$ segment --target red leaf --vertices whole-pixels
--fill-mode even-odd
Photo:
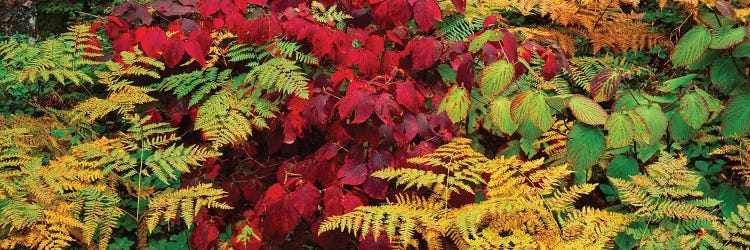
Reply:
[[[247,178],[247,180],[238,184],[241,190],[242,197],[249,202],[257,202],[263,194],[263,190],[264,188],[262,183],[256,176],[251,178]]]
[[[207,17],[215,13],[220,9],[220,5],[219,0],[204,0],[199,3],[198,7],[199,13],[200,13],[202,17]]]
[[[356,208],[364,205],[362,198],[350,192],[346,195],[343,198],[341,202],[344,209],[344,213],[348,213],[353,211]]]
[[[358,247],[359,249],[374,250],[387,250],[395,248],[390,242],[388,238],[385,234],[381,233],[376,241],[374,240],[374,236],[372,233],[368,233],[359,243]]]
[[[270,8],[271,6],[271,11],[275,13],[280,13],[284,11],[285,9],[289,8],[293,8],[297,7],[300,3],[305,1],[299,0],[274,0],[276,1],[271,1]]]
[[[291,111],[282,118],[282,123],[284,130],[284,143],[288,144],[292,144],[297,138],[301,138],[304,134],[304,129],[306,125],[306,120],[302,116],[301,112],[305,107],[307,100],[299,98],[295,96],[287,102],[287,108]]]
[[[418,122],[414,116],[410,114],[406,114],[403,118],[401,122],[393,128],[392,134],[394,138],[399,144],[404,145],[410,142],[417,134],[419,130]]]
[[[342,184],[354,185],[358,185],[362,184],[365,180],[368,174],[367,168],[364,164],[360,163],[345,163],[338,172],[337,177],[341,179]]]
[[[271,219],[273,223],[265,223],[265,228],[269,230],[270,236],[272,238],[281,236],[282,238],[295,228],[301,217],[294,205],[292,201],[286,197],[272,207],[269,207],[266,213],[266,218]]]
[[[542,71],[542,76],[543,76],[545,80],[549,80],[553,78],[556,74],[560,72],[561,68],[561,65],[557,63],[556,55],[551,51],[553,50],[548,49],[541,55],[542,57],[545,61],[544,67]]]
[[[167,106],[167,114],[169,114],[169,121],[173,128],[179,126],[182,121],[182,117],[190,113],[187,106],[189,101],[183,100],[173,99]]]
[[[171,68],[175,67],[182,59],[185,53],[185,42],[178,37],[172,37],[166,42],[163,55],[163,58],[167,66]]]
[[[334,38],[331,34],[333,33],[323,31],[321,32],[315,32],[312,37],[311,41],[312,45],[312,51],[317,57],[321,58],[327,55],[332,56],[334,52],[334,45],[335,43]]]
[[[274,206],[286,196],[288,195],[288,192],[284,189],[282,185],[278,183],[275,183],[266,190],[262,197],[255,207],[255,213],[261,214],[267,210],[270,207]]]
[[[113,47],[116,52],[127,51],[132,51],[133,49],[133,38],[131,34],[129,33],[125,33],[113,41]]]
[[[510,33],[507,29],[503,29],[502,48],[504,54],[507,59],[511,64],[515,64],[518,60],[518,55],[517,50],[518,52],[519,45],[514,34]]]
[[[368,50],[360,48],[356,48],[347,53],[347,58],[344,64],[345,67],[350,67],[356,65],[359,72],[366,76],[372,76],[380,71],[380,62],[376,54]]]
[[[206,170],[205,178],[209,179],[213,179],[217,177],[221,169],[221,165],[220,165],[218,160],[214,157],[213,157],[206,159],[203,164],[203,166]]]
[[[248,0],[245,2],[259,6],[264,6],[266,5],[268,0]],[[238,0],[234,0],[236,1]]]
[[[440,57],[442,46],[441,42],[432,37],[424,37],[412,40],[405,48],[404,52],[411,54],[412,62],[412,68],[415,70],[421,70],[429,68],[433,66],[437,62]]]
[[[400,67],[399,66],[401,57],[400,57],[399,53],[390,50],[386,50],[383,54],[381,58],[381,68],[383,72],[390,73],[392,69],[393,70]]]
[[[402,112],[400,108],[396,102],[391,94],[387,93],[380,93],[375,101],[375,112],[382,122],[387,125],[393,125],[394,123],[391,118],[391,114],[395,114],[398,115]]]
[[[361,185],[364,192],[370,197],[376,199],[384,199],[388,190],[388,182],[382,179],[370,176],[368,176],[366,180]]]
[[[438,6],[434,0],[411,0],[413,8],[414,19],[421,30],[426,32],[432,29],[436,20],[441,22],[442,18],[442,15]]]
[[[209,33],[203,30],[194,30],[190,35],[185,45],[185,51],[198,62],[201,66],[205,66],[206,60],[205,59],[209,52],[212,41],[212,39]]]
[[[466,0],[451,0],[454,5],[459,12],[463,14],[465,12],[466,6]]]
[[[331,100],[330,95],[315,95],[309,99],[302,113],[308,124],[312,126],[327,126],[328,115],[334,104]]]
[[[324,145],[318,149],[314,155],[314,160],[317,161],[326,161],[331,159],[338,154],[339,148],[339,146],[334,143],[329,142]]]
[[[128,22],[133,23],[137,19],[141,20],[141,22],[145,25],[150,25],[153,20],[153,17],[146,6],[140,6],[135,7],[135,8],[128,11],[127,12],[126,19],[127,17]]]
[[[306,220],[311,221],[313,220],[314,213],[317,209],[317,207],[321,200],[321,195],[319,190],[314,186],[308,182],[296,190],[289,195],[289,198],[298,213],[302,215]]]
[[[346,94],[336,105],[338,107],[340,119],[344,119],[349,116],[353,112],[355,112],[354,119],[350,122],[355,124],[364,122],[368,119],[375,109],[375,102],[373,94],[374,90],[364,82],[360,81],[355,81],[350,84]]]
[[[473,85],[475,76],[473,70],[473,58],[472,53],[468,52],[459,56],[462,60],[461,64],[458,67],[456,71],[456,81],[464,87],[470,90]]]
[[[198,3],[198,0],[179,0],[180,3],[187,6],[191,6],[195,7]]]
[[[365,44],[365,48],[374,54],[377,55],[381,54],[383,52],[385,44],[383,43],[385,42],[383,38],[379,36],[375,35],[370,35],[367,39]]]
[[[337,185],[331,185],[333,186],[328,186],[325,190],[323,198],[324,202],[324,219],[331,216],[340,215],[344,213],[344,208],[341,201],[344,195],[342,189]]]
[[[395,96],[396,94],[396,101],[411,111],[415,113],[419,113],[422,111],[420,109],[425,105],[424,101],[424,97],[415,87],[413,82],[400,82],[396,84]]]
[[[412,12],[411,8],[406,0],[390,0],[386,1],[381,1],[377,3],[373,3],[373,1],[370,1],[371,9],[371,14],[375,22],[380,26],[387,28],[391,28],[403,25],[404,24],[411,19]]]
[[[115,16],[107,16],[107,22],[105,26],[105,34],[110,38],[114,38],[119,37],[120,33],[123,33],[128,31],[128,24],[119,18]]]
[[[162,29],[157,27],[158,28],[152,28],[148,29],[140,43],[142,48],[146,55],[152,58],[158,59],[161,57],[160,53],[164,48],[166,41],[167,43],[167,38],[166,34]]]
[[[219,231],[216,225],[212,223],[204,222],[203,223],[199,223],[193,231],[190,241],[191,241],[191,245],[197,249],[209,249],[214,241],[218,238]]]

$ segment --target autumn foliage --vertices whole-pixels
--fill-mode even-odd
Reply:
[[[157,0],[122,2],[107,16],[37,46],[12,40],[0,42],[4,96],[0,133],[15,141],[0,144],[6,155],[0,156],[0,213],[16,221],[0,219],[0,237],[0,246],[101,248],[289,249],[471,248],[564,248],[568,243],[585,248],[730,248],[747,246],[748,147],[750,100],[746,63],[750,53],[750,37],[745,28],[750,6],[746,1],[608,1],[318,0]],[[92,217],[104,207],[111,209],[109,224],[80,224]],[[90,176],[56,175],[61,166],[90,171]],[[20,140],[31,135],[50,143],[35,144]],[[64,159],[89,163],[72,167]],[[40,169],[47,177],[33,175],[29,169]],[[39,244],[32,239],[50,235],[49,240]],[[90,206],[92,197],[109,202]],[[94,155],[98,146],[108,153]]]

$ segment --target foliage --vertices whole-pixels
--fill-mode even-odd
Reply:
[[[561,181],[571,173],[564,165],[540,169],[542,160],[524,162],[514,158],[499,158],[492,161],[472,150],[469,139],[457,138],[451,142],[440,147],[430,154],[409,159],[410,163],[426,165],[428,169],[401,168],[380,170],[372,174],[377,177],[396,180],[397,185],[418,188],[424,187],[432,191],[424,197],[414,193],[396,194],[394,202],[379,206],[360,207],[349,213],[339,216],[330,217],[321,224],[321,232],[337,229],[362,236],[372,233],[376,239],[380,233],[385,233],[390,241],[404,247],[421,248],[413,236],[417,232],[430,249],[442,249],[446,239],[461,248],[479,248],[483,249],[516,247],[525,248],[602,248],[607,245],[622,227],[630,222],[629,216],[588,207],[577,209],[572,205],[579,198],[595,189],[596,185],[586,184],[560,189]],[[487,185],[485,198],[477,202],[455,207],[449,204],[450,199],[462,191],[472,192],[481,185]],[[490,175],[486,182],[482,175]],[[438,174],[443,169],[448,174]]]
[[[17,144],[24,137],[32,136],[28,130],[3,127],[2,160],[0,207],[3,218],[0,222],[4,228],[2,244],[3,248],[13,248],[19,245],[27,247],[45,249],[59,249],[70,247],[72,243],[104,249],[109,245],[114,229],[125,212],[119,205],[123,198],[152,201],[145,212],[149,215],[148,225],[152,228],[156,223],[174,218],[176,214],[165,213],[163,217],[152,217],[160,209],[160,201],[191,206],[181,208],[183,218],[189,226],[192,222],[192,215],[201,207],[230,209],[228,205],[215,200],[223,197],[224,191],[203,184],[174,194],[162,191],[150,199],[140,193],[142,189],[149,189],[154,187],[138,185],[138,193],[132,197],[120,195],[116,187],[126,185],[134,180],[140,183],[143,177],[153,175],[165,183],[169,183],[168,176],[176,179],[176,173],[184,173],[209,157],[214,157],[220,154],[193,146],[187,147],[175,145],[176,137],[166,135],[173,130],[155,124],[144,124],[147,119],[132,117],[133,127],[116,139],[104,138],[74,146],[62,156],[46,160],[37,154],[42,146]],[[194,202],[192,196],[204,197],[209,201]],[[181,192],[188,192],[191,196],[177,195]],[[49,143],[57,143],[55,138],[49,138]],[[137,210],[133,215],[144,216]],[[152,152],[145,157],[145,151]]]
[[[25,194],[2,197],[14,219],[1,232],[16,245],[67,244],[73,247],[234,249],[375,248],[395,247],[562,248],[568,245],[595,248],[743,248],[747,213],[747,138],[750,133],[750,99],[746,66],[750,51],[746,28],[750,6],[747,1],[594,1],[586,0],[518,1],[428,0],[354,1],[159,0],[117,2],[111,8],[97,5],[89,11],[108,15],[89,25],[72,26],[71,32],[39,42],[16,38],[0,41],[0,105],[5,118],[0,123],[15,144],[7,144],[9,179],[0,190]],[[347,229],[359,238],[334,229]],[[175,224],[179,215],[186,224]]]

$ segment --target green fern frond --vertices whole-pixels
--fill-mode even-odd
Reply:
[[[185,173],[189,172],[191,167],[199,166],[203,160],[204,161],[208,158],[220,156],[221,154],[217,152],[195,146],[190,146],[186,147],[182,145],[178,146],[174,144],[173,145],[162,150],[155,151],[145,159],[145,163],[160,180],[165,183],[169,183],[169,179],[175,179],[178,177],[173,173]]]
[[[285,94],[293,94],[303,99],[307,99],[309,95],[309,91],[307,86],[308,80],[300,67],[296,65],[294,61],[283,58],[273,58],[252,69],[247,75],[244,82],[249,83],[258,88],[262,89],[279,91]]]
[[[215,148],[243,141],[251,134],[253,129],[267,127],[266,120],[274,117],[278,107],[272,102],[261,97],[261,91],[257,89],[248,94],[246,89],[236,90],[227,88],[209,97],[201,106],[198,111],[195,124],[195,128],[201,130],[204,136],[213,142]]]
[[[196,71],[174,75],[166,78],[162,81],[150,86],[161,91],[169,91],[174,93],[179,99],[190,95],[189,106],[193,106],[201,101],[207,96],[221,87],[231,80],[232,69],[222,70],[220,73],[218,68],[210,68],[204,71]]]
[[[477,26],[473,23],[468,23],[463,16],[459,15],[449,16],[444,17],[440,25],[440,31],[448,40],[457,41],[465,40],[466,39],[473,34],[481,30],[482,26]]]

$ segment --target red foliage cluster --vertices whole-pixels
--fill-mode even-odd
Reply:
[[[204,248],[215,245],[221,225],[232,222],[235,236],[230,244],[236,249],[255,249],[274,246],[292,250],[311,243],[330,249],[345,248],[358,243],[356,239],[347,240],[343,234],[329,233],[317,236],[317,225],[328,216],[339,215],[389,195],[387,182],[369,176],[373,171],[392,166],[407,166],[405,159],[428,153],[459,131],[445,114],[435,112],[447,88],[433,67],[444,62],[457,72],[456,81],[470,89],[475,81],[474,59],[480,59],[486,64],[505,59],[514,64],[518,77],[527,70],[519,60],[531,61],[531,53],[538,53],[550,64],[544,66],[544,74],[551,77],[560,70],[562,54],[530,42],[521,45],[509,32],[502,40],[487,43],[476,53],[468,52],[468,43],[461,41],[443,41],[434,26],[443,16],[434,0],[325,0],[319,1],[327,7],[335,4],[353,16],[344,29],[336,29],[334,23],[319,23],[311,16],[307,0],[157,0],[145,5],[127,2],[117,7],[107,19],[104,31],[112,41],[115,52],[133,50],[137,45],[147,56],[162,60],[172,69],[189,56],[204,66],[212,41],[211,32],[224,28],[236,35],[240,43],[263,44],[280,37],[299,42],[320,60],[321,65],[309,73],[318,77],[308,83],[311,93],[308,99],[289,96],[282,114],[269,125],[270,129],[256,134],[252,141],[228,150],[227,159],[207,161],[201,173],[184,177],[184,184],[207,180],[221,183],[229,194],[228,203],[244,212],[202,212],[195,220],[199,222],[191,240],[195,247]],[[166,112],[173,125],[179,125],[185,116],[196,115],[182,101],[172,100]],[[373,246],[387,241],[382,236],[377,240],[366,238],[360,244]],[[256,237],[237,237],[244,227],[251,227]],[[453,0],[459,10],[464,10],[465,1]],[[484,24],[492,27],[498,18],[489,18]],[[417,26],[408,24],[413,19]]]

